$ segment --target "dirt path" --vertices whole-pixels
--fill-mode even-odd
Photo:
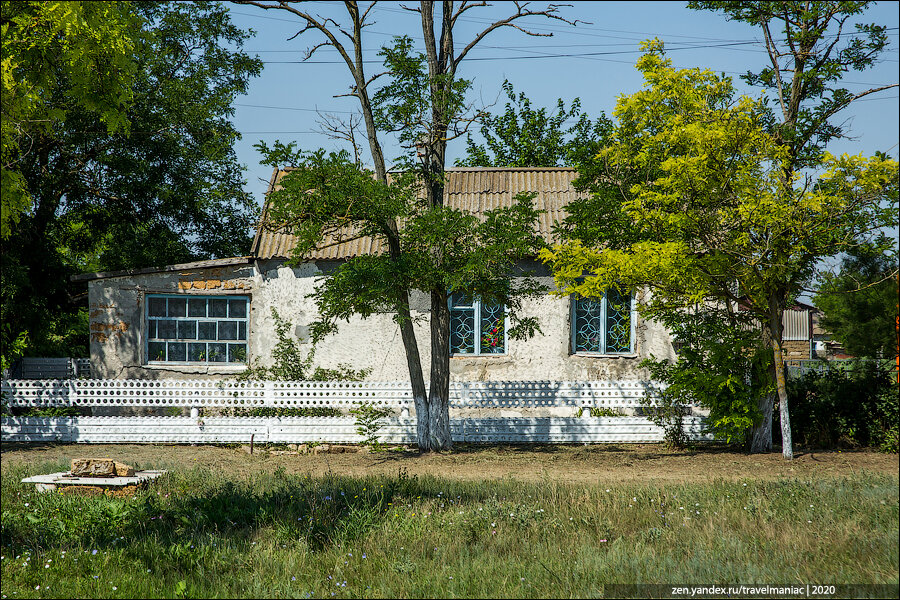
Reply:
[[[39,445],[3,444],[0,465],[4,474],[14,465],[66,461],[80,457],[110,457],[141,468],[179,469],[201,466],[242,476],[283,467],[290,473],[334,474],[357,476],[383,474],[392,475],[404,468],[409,475],[429,474],[456,479],[493,479],[510,478],[527,481],[611,482],[625,480],[655,480],[693,482],[720,479],[760,478],[765,479],[846,476],[862,471],[898,475],[898,455],[861,451],[797,452],[794,462],[785,462],[779,453],[753,455],[713,448],[690,452],[669,451],[660,445],[614,444],[587,446],[459,446],[453,453],[424,455],[411,451],[389,451],[371,454],[357,452],[350,446],[346,452],[313,454],[271,453],[257,448],[253,456],[246,453],[247,448],[167,445]]]

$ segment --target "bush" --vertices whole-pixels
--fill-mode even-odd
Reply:
[[[813,371],[787,381],[793,438],[797,443],[810,447],[830,448],[843,447],[878,447],[884,451],[897,452],[898,424],[898,386],[891,368],[875,360],[856,360],[846,369],[831,368],[820,372]]]
[[[315,381],[362,381],[368,374],[370,370],[355,370],[343,364],[334,369],[316,368],[310,373],[314,355],[314,349],[305,352],[299,341],[289,335],[290,326],[273,307],[272,311],[277,339],[272,355],[273,363],[271,367],[249,365],[247,369],[237,377],[240,380]],[[341,416],[342,412],[337,408],[325,407],[284,408],[277,407],[259,407],[255,408],[235,408],[225,409],[224,414],[237,417],[326,417]]]
[[[640,363],[649,371],[651,378],[666,385],[643,397],[643,414],[664,430],[666,442],[673,446],[682,448],[688,441],[682,425],[683,416],[690,413],[690,405],[694,403],[710,410],[705,426],[715,437],[728,443],[742,443],[761,416],[757,407],[757,397],[770,393],[772,387],[768,371],[772,354],[758,347],[759,333],[748,316],[708,307],[697,307],[694,311],[664,310],[649,312],[644,316],[657,319],[671,332],[676,342],[677,356],[675,361],[651,358]]]

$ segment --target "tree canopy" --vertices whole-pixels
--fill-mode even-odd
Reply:
[[[456,162],[457,166],[484,167],[535,167],[574,166],[589,163],[600,148],[612,124],[602,113],[593,121],[581,109],[580,98],[573,100],[568,109],[562,99],[557,100],[556,110],[550,114],[545,106],[535,110],[524,93],[515,94],[512,84],[507,80],[501,86],[508,99],[503,114],[484,114],[481,119],[480,132],[485,144],[477,144],[469,133],[467,137],[466,157]]]
[[[127,128],[126,111],[132,100],[131,83],[136,73],[136,64],[131,58],[140,29],[140,20],[125,2],[15,2],[3,1],[2,6],[2,161],[2,219],[0,223],[0,236],[7,238],[20,215],[32,202],[21,168],[34,151],[34,139],[66,121],[72,110],[93,114],[110,134]]]
[[[226,9],[214,3],[114,3],[125,21],[142,24],[130,40],[128,78],[119,78],[127,104],[116,122],[107,113],[67,98],[78,95],[78,85],[62,66],[53,67],[55,87],[48,96],[66,107],[53,121],[28,131],[27,150],[16,153],[16,167],[31,202],[3,242],[3,271],[4,346],[25,331],[29,331],[29,351],[49,355],[87,353],[86,293],[67,279],[74,273],[163,265],[203,258],[241,255],[248,252],[256,208],[242,188],[244,180],[232,146],[239,134],[230,122],[234,97],[246,92],[249,79],[259,73],[262,64],[239,49],[250,34],[231,25]],[[38,62],[21,59],[13,52],[12,60],[27,81],[29,68],[43,68]],[[12,2],[12,14],[34,10]],[[94,35],[113,35],[109,25],[95,30]],[[87,7],[95,3],[61,3]]]
[[[729,20],[739,21],[760,29],[764,39],[770,63],[757,71],[749,71],[741,77],[749,84],[767,91],[766,100],[782,118],[772,120],[769,125],[776,140],[785,147],[788,160],[787,168],[792,171],[819,165],[824,151],[830,141],[849,136],[847,122],[835,122],[834,117],[859,98],[898,86],[894,83],[853,93],[840,84],[847,71],[864,71],[873,64],[888,42],[887,27],[875,24],[855,24],[852,30],[847,23],[863,13],[872,1],[821,0],[801,2],[786,0],[760,2],[739,0],[689,1],[688,8],[720,12]]]
[[[896,356],[898,351],[897,324],[898,308],[897,257],[888,255],[876,248],[866,245],[850,249],[842,261],[840,271],[836,273],[824,272],[813,303],[822,311],[821,326],[838,340],[846,351],[854,356],[887,358]]]
[[[607,203],[606,212],[620,212],[631,227],[607,246],[588,246],[578,239],[543,252],[542,258],[552,265],[558,286],[566,293],[573,291],[594,298],[610,287],[649,287],[653,294],[643,302],[646,315],[682,310],[711,303],[749,312],[756,317],[775,356],[776,367],[781,360],[782,314],[814,274],[819,259],[840,253],[897,221],[897,162],[879,156],[868,158],[823,154],[820,171],[810,183],[793,176],[786,187],[783,177],[793,160],[789,149],[767,128],[768,114],[763,103],[737,95],[729,78],[701,69],[674,70],[659,41],[644,44],[646,52],[636,64],[646,80],[642,90],[619,98],[614,115],[618,121],[608,144],[598,155],[598,168],[618,190],[590,201]]]
[[[517,286],[511,280],[510,265],[526,251],[534,251],[539,242],[534,233],[535,211],[527,197],[520,198],[516,206],[486,214],[486,225],[474,216],[445,205],[444,192],[447,142],[464,135],[480,113],[465,104],[470,82],[458,76],[458,70],[468,53],[493,32],[510,26],[532,35],[519,21],[532,17],[562,20],[555,5],[536,11],[527,3],[516,3],[508,16],[489,23],[467,41],[458,44],[454,38],[457,21],[485,4],[424,1],[404,8],[419,15],[424,51],[415,51],[411,36],[399,36],[381,50],[386,78],[367,75],[362,45],[374,3],[345,2],[345,22],[332,15],[313,14],[302,4],[240,0],[243,4],[292,13],[303,26],[301,33],[316,32],[321,40],[307,55],[326,45],[336,49],[354,79],[350,94],[358,98],[374,168],[370,174],[342,154],[296,153],[290,145],[259,146],[271,165],[291,161],[299,167],[281,181],[291,191],[272,195],[274,225],[299,234],[295,260],[313,245],[328,243],[326,235],[351,226],[383,243],[383,253],[345,261],[323,285],[317,295],[319,309],[326,319],[369,314],[378,308],[395,312],[406,354],[416,412],[418,445],[423,451],[452,448],[449,417],[450,350],[450,290],[480,294],[488,299],[502,301],[515,313],[517,297],[534,291],[532,285]],[[410,294],[419,289],[430,297],[431,364],[427,394],[424,373],[410,312]],[[394,135],[407,150],[393,165],[406,176],[390,179],[379,136]],[[328,206],[328,215],[310,198]]]

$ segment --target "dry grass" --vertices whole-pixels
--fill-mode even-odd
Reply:
[[[765,471],[769,459],[729,453],[666,454],[657,447],[619,448],[554,448],[532,452],[519,448],[468,449],[456,454],[418,457],[410,455],[245,456],[232,449],[163,447],[168,454],[136,461],[130,449],[66,447],[3,452],[2,593],[8,597],[119,597],[571,597],[599,597],[614,583],[880,583],[894,587],[873,589],[869,595],[896,594],[898,575],[898,477],[888,469],[897,456],[854,454],[796,461],[796,478]],[[169,468],[173,471],[130,500],[37,494],[18,480],[28,474],[61,470],[72,453],[110,455],[145,468]],[[621,462],[641,463],[655,477],[614,479],[610,472]],[[660,476],[681,462],[699,467],[684,482]],[[538,466],[538,474],[520,478],[511,475],[527,465]],[[183,466],[187,454],[219,465]],[[709,469],[734,461],[739,463],[720,477]],[[323,475],[299,465],[317,467],[324,462],[332,471]],[[41,463],[33,458],[60,452],[55,462]],[[843,460],[855,465],[843,475],[834,470]],[[413,472],[430,468],[441,476]]]

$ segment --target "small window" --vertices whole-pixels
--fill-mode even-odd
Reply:
[[[479,299],[455,293],[450,295],[450,355],[478,355],[505,354],[507,341],[506,328],[506,311],[504,305],[484,303]]]
[[[247,363],[248,297],[219,297],[147,295],[146,315],[147,321],[146,336],[147,362],[152,363]]]
[[[609,290],[600,298],[586,298],[576,295],[572,296],[572,346],[575,353],[606,354],[630,354],[634,352],[633,328],[634,320],[632,294],[620,292],[614,288]]]

